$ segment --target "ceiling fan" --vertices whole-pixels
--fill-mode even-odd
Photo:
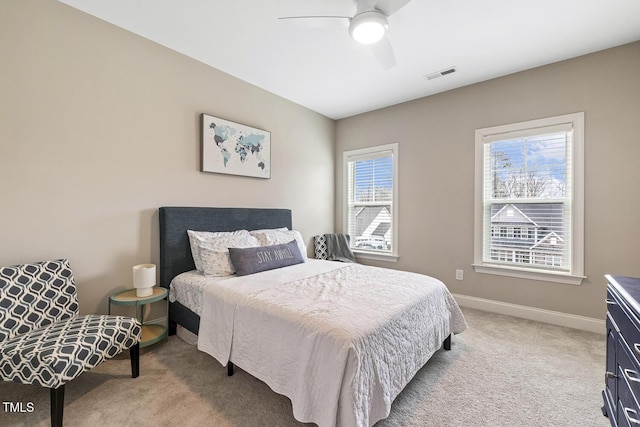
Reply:
[[[281,17],[280,20],[298,20],[309,24],[309,26],[318,25],[322,26],[337,23],[348,24],[349,33],[354,40],[362,44],[368,45],[374,56],[385,70],[396,66],[395,54],[386,34],[389,26],[387,18],[395,13],[407,4],[411,0],[356,0],[356,14],[352,16],[299,16]]]

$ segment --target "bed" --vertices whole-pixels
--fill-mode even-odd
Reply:
[[[162,207],[159,211],[160,233],[160,283],[162,287],[199,286],[200,303],[172,298],[169,307],[170,333],[174,333],[178,324],[198,336],[198,348],[212,355],[232,374],[234,365],[263,381],[275,391],[291,398],[294,418],[303,422],[313,422],[321,426],[370,426],[389,415],[393,400],[433,354],[441,348],[450,349],[452,333],[461,333],[467,326],[457,304],[442,282],[424,275],[352,264],[314,260],[286,267],[244,276],[211,279],[195,271],[187,230],[222,232],[292,227],[291,210],[282,209],[186,207]]]

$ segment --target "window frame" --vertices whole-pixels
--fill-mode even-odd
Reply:
[[[392,162],[392,181],[391,222],[391,251],[387,253],[354,248],[352,250],[357,258],[395,262],[399,259],[398,249],[398,162],[399,143],[391,143],[387,144],[362,148],[358,149],[346,150],[343,153],[343,227],[344,233],[349,233],[349,208],[350,204],[349,197],[349,163],[351,158],[376,155],[382,152],[391,152]],[[353,239],[358,236],[352,236]]]
[[[580,285],[585,278],[584,273],[584,111],[563,115],[478,129],[475,132],[475,168],[474,203],[474,261],[472,265],[475,271],[479,273],[505,276],[575,285]],[[571,233],[572,257],[568,272],[558,271],[541,268],[530,268],[511,265],[505,265],[483,260],[484,224],[484,164],[485,160],[484,151],[485,138],[496,135],[529,130],[559,125],[571,124],[573,129],[572,162],[568,166],[571,176],[571,208],[572,216]],[[486,232],[491,233],[490,227]]]

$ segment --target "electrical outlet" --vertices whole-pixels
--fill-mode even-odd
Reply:
[[[456,280],[463,280],[463,273],[464,273],[462,269],[456,269],[455,276]]]

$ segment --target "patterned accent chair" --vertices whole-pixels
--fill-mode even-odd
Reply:
[[[62,426],[65,384],[79,375],[127,349],[130,350],[132,378],[139,376],[139,346],[141,326],[137,320],[128,317],[107,315],[79,315],[76,288],[68,260],[51,261],[0,268],[0,376],[1,380],[42,386],[50,389],[51,413],[51,426]]]

